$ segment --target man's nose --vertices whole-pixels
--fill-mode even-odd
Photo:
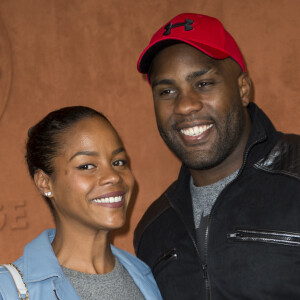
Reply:
[[[174,109],[175,113],[180,114],[189,114],[200,110],[203,108],[203,104],[199,96],[194,93],[190,92],[185,92],[187,93],[181,93],[177,98],[175,103],[175,107]]]

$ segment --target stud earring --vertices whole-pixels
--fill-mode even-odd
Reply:
[[[49,191],[50,192],[45,192],[44,195],[48,197],[50,197],[52,193]]]

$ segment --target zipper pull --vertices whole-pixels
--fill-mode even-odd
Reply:
[[[238,233],[229,233],[228,235],[227,233],[227,238],[234,238],[238,236]]]
[[[205,263],[203,266],[202,264],[203,276],[204,279],[208,279],[207,270],[207,266]]]
[[[242,233],[238,231],[238,232],[231,233],[227,234],[227,238],[230,238],[228,239],[233,238],[243,237],[243,234]]]

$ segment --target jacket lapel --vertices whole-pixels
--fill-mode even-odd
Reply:
[[[118,258],[120,262],[126,269],[144,296],[146,300],[162,300],[161,296],[156,283],[150,269],[147,265],[131,254],[115,247],[111,244],[112,251],[114,255]]]
[[[192,235],[196,239],[195,232],[194,219],[193,214],[192,201],[191,197],[189,183],[190,185],[190,174],[186,166],[182,165],[177,183],[175,189],[166,192],[166,197],[168,198],[171,205],[173,207],[180,218],[184,223],[187,229]]]

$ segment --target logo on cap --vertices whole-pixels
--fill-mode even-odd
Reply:
[[[163,35],[169,35],[171,33],[171,29],[182,26],[184,26],[184,30],[187,31],[194,29],[193,28],[192,23],[193,25],[194,21],[189,19],[185,19],[185,22],[183,23],[176,23],[172,25],[171,22],[166,25],[165,28],[165,33],[164,31]]]

